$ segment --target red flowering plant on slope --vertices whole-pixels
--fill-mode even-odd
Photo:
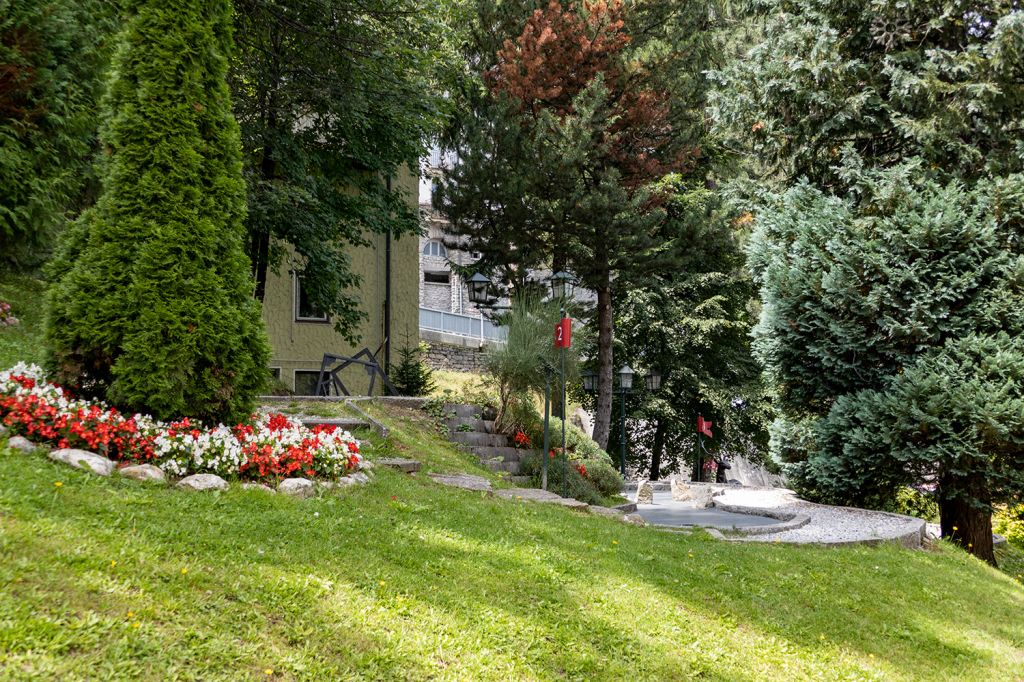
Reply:
[[[296,476],[336,478],[359,468],[361,461],[358,442],[348,432],[329,426],[310,429],[281,414],[258,414],[247,424],[206,428],[185,419],[165,424],[143,415],[125,417],[112,407],[75,399],[57,385],[47,383],[39,367],[21,365],[0,374],[0,421],[15,433],[62,447],[75,447],[89,449],[111,458],[129,462],[150,462],[158,465],[170,474],[180,476],[199,472],[262,479]]]

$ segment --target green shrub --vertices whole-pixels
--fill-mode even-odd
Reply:
[[[886,510],[923,519],[929,522],[938,523],[939,517],[939,509],[935,496],[911,487],[902,487],[896,492],[893,502],[886,506]]]
[[[587,479],[597,490],[602,497],[613,497],[621,494],[622,490],[623,480],[620,474],[609,462],[607,456],[600,459],[584,460],[583,463],[587,472]]]
[[[1005,505],[996,507],[993,517],[993,531],[1004,536],[1011,543],[1024,549],[1024,503],[1015,505]]]
[[[582,476],[572,462],[566,463],[564,458],[548,458],[548,490],[561,495],[563,491],[567,496],[589,504],[598,505],[602,503],[602,495],[594,483]],[[523,458],[521,474],[530,476],[534,487],[540,487],[542,480],[542,460],[540,454],[531,454]]]

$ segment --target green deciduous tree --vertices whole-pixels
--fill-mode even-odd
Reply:
[[[373,0],[357,3],[335,0],[242,0],[236,1],[238,58],[230,69],[236,114],[241,125],[249,203],[248,248],[256,281],[256,297],[262,301],[268,271],[284,266],[298,274],[313,306],[330,315],[338,330],[350,337],[366,313],[361,307],[358,276],[351,269],[350,249],[367,243],[371,234],[413,235],[419,230],[418,214],[391,180],[404,168],[415,171],[427,141],[444,117],[446,80],[451,67],[450,24],[458,3],[417,0]]]
[[[53,239],[68,215],[88,201],[83,194],[93,177],[89,161],[94,151],[98,103],[102,87],[101,75],[107,64],[115,14],[114,3],[97,0],[74,2],[67,0],[5,0],[0,3],[0,188],[0,264],[11,266],[35,266],[43,260],[52,246]]]
[[[156,1],[127,2],[128,18],[120,37],[104,108],[102,192],[95,207],[85,212],[68,234],[51,269],[57,281],[50,292],[47,334],[51,364],[58,381],[126,409],[148,412],[162,419],[187,415],[207,420],[245,417],[267,376],[268,345],[243,248],[245,201],[238,128],[232,115],[226,76],[231,49],[231,4],[226,0],[178,3],[171,9]]]

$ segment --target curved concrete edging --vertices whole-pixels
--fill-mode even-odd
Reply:
[[[727,512],[767,517],[780,520],[784,523],[739,528],[735,527],[709,526],[720,530],[728,530],[739,535],[759,535],[785,531],[800,528],[810,523],[811,519],[809,515],[783,511],[777,509],[761,507],[753,507],[723,504],[715,501],[713,506]]]

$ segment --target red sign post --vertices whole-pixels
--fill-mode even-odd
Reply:
[[[555,328],[555,348],[571,348],[571,340],[572,326],[570,318],[563,318]]]

